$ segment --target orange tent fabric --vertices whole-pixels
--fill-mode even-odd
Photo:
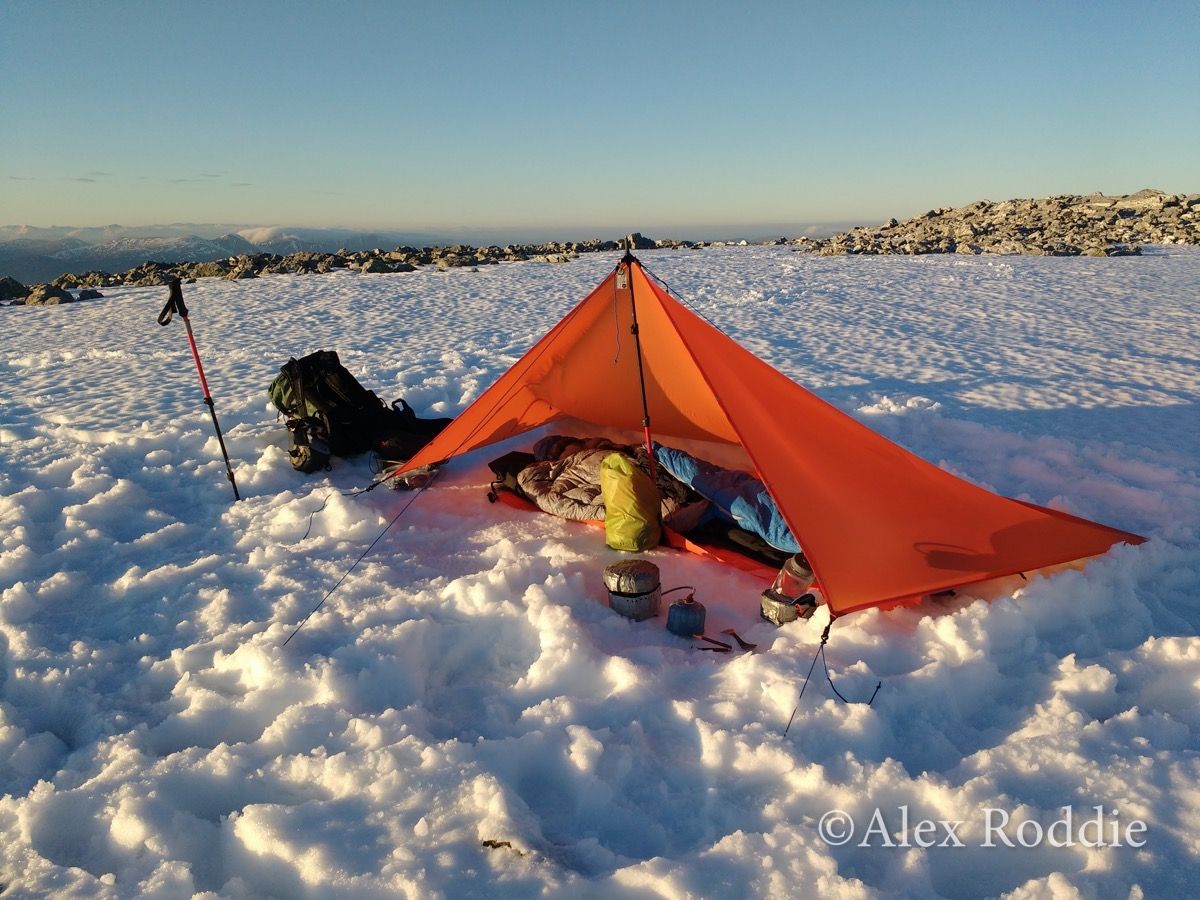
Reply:
[[[648,408],[654,435],[668,444],[671,436],[729,443],[743,447],[811,563],[834,615],[930,594],[979,581],[1094,556],[1120,542],[1142,543],[1142,537],[1034,505],[1005,498],[958,478],[894,444],[787,378],[679,303],[647,275],[637,260],[629,257],[404,467],[404,471],[450,458],[566,417],[637,431],[643,426],[638,367],[631,327],[636,303]]]

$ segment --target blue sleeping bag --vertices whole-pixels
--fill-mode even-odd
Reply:
[[[725,469],[677,449],[656,444],[654,445],[656,461],[675,478],[688,485],[711,503],[713,511],[725,519],[761,537],[774,548],[789,553],[798,553],[801,549],[762,482],[746,472]]]

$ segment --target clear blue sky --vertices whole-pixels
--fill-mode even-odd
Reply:
[[[873,221],[981,199],[1138,190],[1200,191],[1200,3],[1190,2],[570,2],[161,2],[0,0],[0,224],[73,225],[208,222],[429,229],[461,227],[596,233],[824,221]]]

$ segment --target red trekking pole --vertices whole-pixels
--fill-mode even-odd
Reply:
[[[180,315],[185,326],[192,356],[197,370],[204,395],[203,399],[209,410],[226,467],[227,475],[237,501],[241,500],[229,457],[215,411],[214,405],[201,363],[179,280],[174,278],[169,285],[169,298],[158,317],[158,323],[163,326],[167,325],[176,313]]]

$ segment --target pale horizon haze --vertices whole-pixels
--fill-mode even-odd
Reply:
[[[95,226],[194,222],[559,235],[626,231],[800,228],[806,223],[872,222],[975,201],[1067,193],[1200,190],[1200,5],[1193,3],[639,3],[260,3],[9,2],[0,3],[0,109],[6,129],[0,159],[0,224]]]

